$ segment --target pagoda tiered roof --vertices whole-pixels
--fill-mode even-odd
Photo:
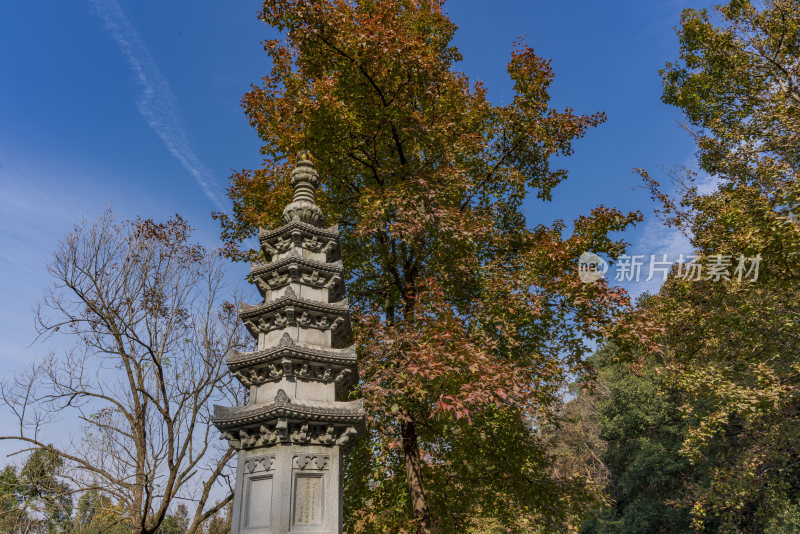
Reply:
[[[324,252],[329,261],[336,261],[340,256],[338,241],[338,224],[328,228],[323,228],[298,220],[294,220],[276,229],[270,230],[261,229],[258,234],[262,250],[268,260],[271,260],[274,255],[285,252],[292,247],[302,244],[304,248],[313,252]]]
[[[346,298],[336,302],[327,303],[315,300],[298,297],[290,287],[283,296],[265,303],[256,305],[251,305],[244,303],[240,304],[239,312],[240,318],[244,320],[250,318],[256,317],[290,306],[305,310],[319,311],[325,313],[347,315],[349,314],[349,304]]]
[[[275,238],[284,236],[291,233],[296,230],[329,239],[338,240],[339,234],[339,228],[337,224],[326,228],[319,227],[308,223],[297,220],[295,220],[275,229],[259,229],[258,234],[259,242],[269,241]]]
[[[248,330],[258,341],[257,350],[250,352],[231,351],[225,360],[233,375],[250,390],[250,405],[230,408],[216,406],[212,421],[232,446],[240,450],[289,444],[336,446],[347,447],[365,429],[363,401],[344,401],[358,380],[357,356],[354,346],[338,348],[348,342],[351,334],[348,301],[345,297],[343,266],[340,258],[338,226],[322,228],[322,214],[315,202],[315,194],[318,178],[310,160],[301,158],[291,177],[296,196],[283,212],[284,226],[271,230],[260,230],[258,236],[266,261],[251,264],[250,278],[259,288],[264,302],[256,305],[240,304],[239,316]]]
[[[250,274],[254,277],[280,270],[285,267],[292,265],[302,265],[317,270],[321,270],[333,273],[341,274],[343,270],[341,259],[334,262],[322,262],[312,259],[302,257],[296,254],[292,254],[273,262],[259,262],[251,264]]]
[[[258,305],[250,305],[242,303],[239,310],[239,315],[250,333],[255,337],[260,333],[264,333],[289,326],[297,325],[322,330],[333,330],[339,339],[348,336],[350,332],[349,311],[349,305],[347,299],[331,303],[298,297],[291,288],[288,288],[285,295],[274,300]]]
[[[271,422],[280,419],[326,423],[336,423],[352,425],[362,423],[365,415],[363,404],[363,399],[343,402],[312,403],[307,401],[292,400],[280,389],[273,402],[266,405],[235,407],[229,407],[215,406],[212,421],[220,430]]]
[[[342,366],[356,365],[357,361],[356,351],[354,346],[338,349],[320,349],[294,343],[286,333],[278,345],[267,349],[250,352],[231,351],[227,357],[226,363],[231,370],[237,370],[286,358],[299,357],[306,361]]]
[[[344,285],[342,276],[343,268],[341,260],[333,262],[324,262],[309,258],[303,258],[292,249],[284,258],[271,262],[259,262],[251,265],[250,275],[264,297],[266,290],[276,290],[293,282],[298,283],[302,282],[312,287],[327,287],[331,289],[329,296],[331,298],[338,299],[344,296]]]
[[[305,379],[336,384],[337,398],[343,397],[358,380],[356,347],[352,346],[343,349],[323,348],[316,348],[294,343],[288,334],[285,334],[277,346],[253,352],[242,353],[237,351],[229,353],[226,363],[236,378],[246,386],[258,385],[287,376],[295,376]]]

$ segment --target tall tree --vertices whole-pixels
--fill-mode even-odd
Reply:
[[[602,284],[581,284],[575,262],[585,249],[619,255],[624,244],[608,239],[608,232],[622,229],[640,217],[601,207],[577,220],[566,238],[564,222],[527,229],[521,206],[529,190],[546,201],[568,172],[550,165],[554,158],[571,154],[573,141],[604,120],[602,112],[586,116],[547,106],[552,69],[525,44],[515,44],[507,70],[515,86],[511,103],[500,107],[487,101],[485,88],[453,68],[462,56],[450,42],[456,29],[438,0],[265,0],[261,19],[284,32],[285,38],[264,43],[273,68],[243,99],[244,110],[262,139],[263,167],[234,173],[230,189],[233,213],[217,215],[231,257],[256,259],[240,245],[260,227],[274,227],[290,198],[289,171],[295,151],[310,147],[323,180],[318,200],[331,223],[339,224],[350,299],[358,308],[356,329],[371,436],[362,442],[346,478],[347,528],[353,532],[453,532],[488,524],[515,529],[553,528],[579,500],[575,480],[558,481],[546,476],[547,455],[531,429],[546,418],[568,375],[581,367],[587,340],[600,335],[628,305],[623,294]]]
[[[0,474],[0,532],[18,534],[71,534],[73,501],[73,489],[62,481],[64,462],[57,454],[45,449],[37,449],[30,454],[20,469],[12,465],[6,466]]]
[[[93,488],[83,492],[78,499],[74,515],[72,533],[77,534],[127,534],[130,530],[126,524],[128,519],[125,513],[118,504],[113,502],[109,497],[97,489]]]
[[[800,372],[798,365],[800,301],[800,136],[800,3],[796,0],[768,0],[759,4],[743,0],[733,0],[712,10],[684,10],[679,31],[681,57],[663,71],[665,102],[682,108],[697,142],[699,167],[713,177],[717,187],[711,192],[700,190],[689,174],[679,199],[673,199],[645,174],[656,197],[662,201],[668,222],[686,231],[700,257],[698,263],[719,265],[724,276],[704,271],[698,280],[675,273],[652,303],[651,316],[666,327],[660,339],[670,376],[686,391],[687,399],[682,407],[690,427],[682,451],[694,464],[708,470],[708,478],[692,483],[694,526],[702,529],[708,516],[718,517],[724,532],[794,531],[800,523]],[[739,262],[740,255],[754,260]]]
[[[607,490],[610,504],[596,513],[583,527],[582,532],[602,534],[618,534],[639,532],[658,533],[681,533],[690,530],[689,507],[686,503],[687,481],[702,477],[702,471],[691,467],[689,463],[679,452],[688,427],[678,409],[683,400],[681,390],[675,388],[663,371],[663,363],[657,355],[647,353],[623,354],[613,342],[607,344],[591,357],[591,362],[598,366],[597,389],[604,394],[592,396],[598,405],[595,415],[599,438],[606,445],[600,457],[608,472]]]
[[[0,531],[5,532],[12,532],[15,525],[23,524],[27,522],[27,513],[22,505],[23,501],[20,497],[19,492],[20,485],[16,466],[8,465],[0,472]]]
[[[93,223],[81,222],[62,240],[48,267],[54,282],[38,311],[37,320],[42,335],[61,333],[76,340],[74,348],[63,357],[51,356],[28,373],[2,382],[2,398],[18,418],[18,433],[0,436],[60,457],[65,462],[63,475],[72,487],[85,491],[95,489],[121,509],[128,532],[154,534],[177,501],[185,498],[194,503],[187,531],[193,534],[231,498],[211,505],[212,487],[225,482],[232,449],[219,447],[216,433],[208,425],[213,401],[237,402],[222,360],[229,349],[240,346],[242,340],[235,316],[235,305],[223,301],[224,280],[220,257],[189,241],[190,226],[179,215],[162,224],[147,219],[115,223],[109,210]],[[51,446],[41,439],[53,420],[71,417],[82,425],[81,433]]]

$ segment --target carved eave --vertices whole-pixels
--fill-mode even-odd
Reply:
[[[242,320],[262,315],[289,306],[297,307],[298,309],[336,314],[343,314],[347,315],[349,311],[349,304],[346,298],[339,301],[327,303],[311,299],[307,299],[297,296],[290,287],[283,296],[265,303],[257,305],[251,305],[244,303],[240,303],[239,315]]]
[[[352,386],[358,382],[357,356],[354,346],[343,349],[317,349],[293,344],[289,335],[285,334],[278,346],[269,349],[247,353],[232,351],[227,358],[227,364],[236,378],[247,387],[258,386],[267,382],[279,380],[287,376],[295,376],[303,379],[335,384],[337,398],[343,398]]]
[[[340,258],[338,242],[338,224],[328,228],[320,228],[300,221],[295,220],[274,230],[259,229],[258,237],[261,247],[267,259],[271,260],[274,255],[285,252],[295,246],[314,252],[324,252],[329,261],[334,261]]]
[[[335,384],[336,399],[342,399],[346,397],[350,390],[358,381],[357,369],[353,367],[343,367],[320,365],[296,360],[284,359],[278,362],[272,362],[232,372],[233,376],[239,380],[245,387],[258,386],[271,381],[276,381],[288,376],[293,376],[309,381],[315,381]]]
[[[226,363],[231,370],[237,370],[285,358],[289,358],[317,363],[349,367],[357,364],[357,358],[355,346],[339,349],[317,349],[294,343],[289,335],[285,333],[278,346],[263,350],[244,353],[232,350],[227,356]]]
[[[321,406],[291,401],[283,390],[279,390],[273,402],[267,406],[234,408],[215,406],[212,422],[221,432],[223,439],[227,439],[230,445],[237,450],[281,444],[323,445],[328,446],[337,445],[346,450],[352,447],[357,437],[365,432],[363,400],[333,403],[333,406]]]
[[[323,406],[290,400],[280,389],[273,402],[267,405],[230,408],[215,405],[212,422],[221,431],[244,428],[258,425],[274,423],[280,420],[322,425],[329,424],[359,426],[363,424],[365,416],[363,405],[363,399],[352,401],[327,403]]]
[[[358,436],[364,432],[365,428],[363,422],[356,424],[324,423],[313,423],[302,421],[289,421],[285,419],[278,419],[273,422],[246,427],[221,430],[221,439],[227,439],[230,446],[238,450],[273,446],[279,444],[314,445],[330,446],[338,445],[346,452],[352,448]]]
[[[337,240],[339,231],[338,224],[327,228],[322,228],[299,221],[293,221],[274,230],[260,229],[258,233],[258,237],[261,242],[266,241],[289,234],[294,230],[298,230],[325,238]]]
[[[254,306],[245,304],[240,304],[239,315],[251,335],[257,338],[260,333],[265,333],[291,326],[296,326],[321,330],[331,330],[337,345],[350,336],[351,326],[349,318],[349,306],[346,299],[332,303],[324,303],[296,297],[290,287],[284,296],[264,304]]]
[[[325,263],[291,254],[277,261],[268,263],[256,263],[251,266],[250,275],[263,297],[267,290],[277,290],[291,283],[302,283],[311,287],[330,289],[331,298],[340,298],[344,296],[344,284],[342,274],[343,268],[341,260],[329,263]]]

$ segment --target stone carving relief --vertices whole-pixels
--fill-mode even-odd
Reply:
[[[328,468],[330,458],[326,455],[311,455],[301,454],[293,457],[293,467],[301,470],[310,469],[323,470]]]
[[[260,385],[272,380],[277,380],[285,376],[295,376],[328,383],[332,382],[342,386],[350,384],[350,380],[354,375],[350,368],[320,364],[316,365],[284,358],[279,362],[271,362],[239,370],[233,371],[233,375],[247,387]]]
[[[324,331],[329,330],[336,332],[346,319],[333,313],[311,310],[305,310],[298,316],[295,312],[295,308],[291,307],[285,307],[280,311],[276,311],[255,317],[243,319],[243,322],[250,332],[254,335],[259,332],[266,333],[292,325],[298,325],[307,328],[312,328]]]
[[[352,444],[353,440],[357,434],[357,430],[353,427],[338,427],[331,425],[314,425],[307,423],[288,423],[284,420],[282,429],[281,422],[275,425],[261,425],[257,428],[252,428],[240,430],[235,434],[228,432],[223,433],[222,438],[228,440],[230,446],[238,450],[262,447],[280,443],[310,445],[340,445],[346,447]]]
[[[275,455],[269,455],[267,456],[250,456],[245,462],[245,469],[246,473],[250,474],[269,471],[272,469],[275,461]]]
[[[303,444],[308,443],[311,439],[311,435],[309,431],[309,424],[303,424],[299,429],[292,432],[291,436],[293,443]]]

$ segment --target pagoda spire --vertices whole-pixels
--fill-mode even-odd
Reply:
[[[323,217],[320,209],[316,203],[316,190],[319,182],[318,174],[313,165],[311,153],[307,150],[303,150],[298,153],[298,164],[291,174],[291,184],[294,189],[293,201],[283,210],[283,223],[290,223],[295,219],[318,227],[321,226]]]
[[[346,299],[339,245],[338,227],[322,228],[323,215],[315,200],[319,178],[309,151],[299,152],[297,165],[290,175],[295,197],[283,212],[284,225],[274,230],[259,230],[259,241],[267,262],[252,264],[250,273],[264,300],[256,305],[241,304],[239,316],[258,343],[255,352],[228,354],[227,365],[234,376],[249,390],[249,405],[231,408],[216,406],[212,421],[238,453],[237,474],[231,534],[283,534],[291,532],[338,534],[342,531],[341,471],[343,454],[364,430],[363,400],[346,401],[350,391],[359,379],[355,348],[347,345],[351,331],[348,303]]]

